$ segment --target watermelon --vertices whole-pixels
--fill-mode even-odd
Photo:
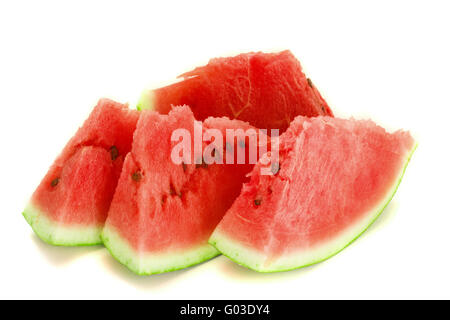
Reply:
[[[301,116],[295,119],[287,131],[279,139],[279,161],[270,163],[264,156],[251,172],[251,178],[215,230],[209,241],[219,251],[241,265],[260,272],[284,271],[320,262],[338,253],[360,235],[378,217],[395,193],[415,147],[415,142],[408,132],[400,131],[389,133],[370,121],[346,120],[328,117],[307,118]],[[271,168],[273,175],[261,175],[262,168]]]
[[[224,116],[245,121],[258,128],[286,130],[290,123],[296,116],[301,115],[310,117],[322,115],[333,116],[331,110],[316,88],[311,80],[306,78],[299,62],[289,50],[277,53],[246,53],[232,57],[212,59],[206,66],[199,67],[180,76],[183,80],[174,84],[151,91],[145,92],[138,106],[141,109],[153,109],[166,115],[173,106],[188,104],[198,120],[203,120],[210,116],[219,117]]]
[[[111,205],[102,235],[103,242],[113,256],[120,262],[136,273],[142,275],[172,271],[193,265],[209,259],[217,255],[218,251],[208,243],[208,239],[216,226],[239,193],[247,174],[251,171],[253,164],[228,164],[212,163],[202,156],[208,146],[213,146],[213,153],[225,155],[237,148],[249,148],[252,140],[244,134],[253,128],[246,123],[226,118],[207,118],[202,125],[196,121],[192,112],[186,105],[172,109],[167,116],[148,110],[143,111],[137,125],[131,152],[126,157],[123,170]],[[177,130],[184,130],[190,134],[191,140],[197,133],[204,137],[207,129],[217,129],[225,138],[227,129],[241,129],[245,131],[233,140],[233,145],[215,139],[210,143],[200,141],[200,153],[194,151],[194,143],[188,142],[194,152],[182,152],[182,161],[178,163],[172,160],[172,152],[179,142],[172,140],[172,134]]]
[[[131,149],[132,138],[139,115],[137,110],[128,110],[128,106],[106,99],[101,99],[84,124],[71,139],[57,158],[35,191],[23,213],[25,218],[39,237],[49,244],[73,246],[78,245],[92,245],[101,243],[100,235],[122,168],[125,156]]]

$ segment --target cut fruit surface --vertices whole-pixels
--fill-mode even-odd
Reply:
[[[153,109],[161,113],[167,114],[173,106],[184,105],[189,105],[197,120],[203,120],[210,116],[217,117],[226,116],[232,119],[237,119],[249,122],[253,126],[266,129],[278,129],[282,132],[286,130],[292,120],[299,115],[308,116],[333,115],[331,110],[310,79],[306,78],[299,62],[289,50],[277,53],[246,53],[232,57],[212,59],[206,66],[199,67],[180,76],[183,80],[174,84],[144,93],[138,107],[142,109]]]
[[[202,123],[195,121],[193,114],[187,106],[174,108],[167,116],[148,110],[143,111],[135,131],[132,151],[127,155],[119,182],[109,211],[102,237],[105,245],[116,259],[138,274],[152,274],[180,269],[210,259],[218,254],[217,250],[208,244],[208,240],[215,227],[238,194],[247,174],[253,166],[249,164],[219,164],[202,161],[202,155],[208,146],[213,146],[215,155],[228,153],[225,142],[214,140],[210,143],[200,141],[200,153],[195,153],[194,136],[199,133],[202,140],[207,129],[216,129],[225,136],[226,129],[240,128],[244,130],[253,128],[245,122],[223,118],[208,118]],[[188,145],[192,148],[192,154],[182,153],[183,162],[178,163],[172,161],[172,152],[180,141],[172,138],[172,133],[183,131],[189,135]],[[250,140],[247,144],[237,143],[243,135],[238,135],[233,147],[249,148]]]
[[[120,174],[125,156],[130,151],[133,133],[140,113],[135,110],[129,110],[127,106],[110,100],[104,99],[99,102],[83,125],[65,147],[35,191],[23,213],[25,218],[39,237],[46,242],[56,245],[91,245],[101,243],[100,235]]]
[[[265,166],[262,160],[253,169],[250,182],[244,185],[241,193],[213,233],[209,242],[225,255],[240,264],[257,271],[266,272],[284,271],[316,263],[326,259],[343,249],[363,232],[379,215],[395,193],[408,162],[415,148],[415,144],[409,133],[401,131],[390,133],[370,121],[347,120],[325,117],[309,118],[297,117],[286,132],[280,137],[279,158],[274,175],[260,175],[261,169]]]

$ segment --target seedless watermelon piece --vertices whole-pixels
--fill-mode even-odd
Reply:
[[[224,116],[245,121],[258,128],[286,130],[290,123],[296,116],[301,115],[310,117],[322,115],[333,116],[331,110],[310,79],[306,78],[299,62],[289,50],[277,53],[247,53],[232,57],[212,59],[206,66],[197,68],[180,76],[183,80],[168,86],[144,93],[138,106],[141,109],[152,109],[165,114],[169,112],[172,106],[183,105],[189,105],[197,119],[202,120],[210,116],[219,117]]]
[[[242,192],[213,233],[209,242],[225,255],[240,264],[260,272],[284,271],[310,265],[324,260],[339,252],[360,235],[379,215],[392,198],[401,180],[408,162],[415,148],[415,144],[408,132],[400,131],[391,134],[370,121],[347,120],[325,117],[312,118],[298,117],[280,138],[280,153],[279,162],[270,166],[275,174],[263,176],[259,172],[264,166],[262,158],[253,170],[250,182],[244,186]]]
[[[50,168],[48,172],[32,196],[30,201],[23,213],[25,218],[39,237],[50,244],[71,246],[80,245],[92,245],[101,243],[100,235],[120,174],[125,156],[131,149],[132,138],[139,115],[137,110],[129,110],[127,106],[104,98],[99,102],[83,125],[68,143]]]
[[[143,275],[172,271],[200,263],[217,255],[218,251],[207,243],[212,232],[239,193],[243,182],[247,180],[246,175],[253,168],[252,164],[207,164],[203,162],[194,163],[198,156],[192,142],[192,154],[180,163],[173,163],[171,156],[172,150],[180,141],[171,141],[172,133],[178,129],[184,129],[191,134],[191,143],[194,136],[194,116],[187,106],[174,108],[167,116],[148,110],[143,111],[135,131],[132,151],[127,155],[122,173],[109,211],[102,237],[105,245],[116,259],[136,273]],[[200,137],[208,129],[217,129],[225,135],[225,129],[240,128],[244,130],[252,127],[244,122],[222,118],[209,118],[204,121],[200,130]],[[224,154],[228,151],[224,142],[221,147],[217,144],[216,154]],[[203,151],[209,143],[204,142],[200,147]],[[238,138],[234,146],[238,147]]]

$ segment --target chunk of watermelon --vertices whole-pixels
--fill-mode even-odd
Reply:
[[[23,214],[25,218],[39,237],[50,244],[71,246],[78,245],[91,245],[101,243],[100,235],[121,171],[125,156],[131,149],[132,138],[139,115],[138,111],[128,109],[128,106],[103,98],[94,109],[89,117],[75,135],[68,143],[53,164],[34,193]]]
[[[178,142],[170,140],[175,129],[186,129],[194,138],[194,115],[187,106],[174,108],[167,116],[149,110],[143,111],[135,131],[132,151],[127,155],[122,173],[108,215],[102,237],[105,245],[116,259],[138,274],[152,274],[175,270],[196,264],[216,256],[219,252],[207,243],[212,232],[239,193],[243,182],[247,180],[246,175],[252,170],[253,164],[218,164],[194,163],[199,154],[193,154],[180,164],[173,163],[171,156],[172,150]],[[225,136],[225,130],[239,128],[245,130],[253,128],[245,122],[223,118],[208,118],[203,123],[201,134],[207,129],[217,129]],[[249,148],[250,141],[243,146],[240,141],[245,138],[242,133],[235,142],[234,148],[242,147]],[[215,152],[224,154],[229,152],[226,143],[222,143],[222,148],[217,147]],[[201,147],[203,151],[210,144],[204,143]]]
[[[280,138],[280,154],[274,175],[261,175],[260,171],[264,166],[262,158],[253,170],[250,182],[244,185],[243,190],[212,235],[209,242],[225,255],[240,264],[261,272],[283,271],[313,264],[329,258],[344,248],[364,231],[375,220],[392,198],[401,180],[408,162],[415,148],[415,144],[409,133],[400,130],[392,134],[370,121],[345,120],[327,117],[308,118],[298,117]]]
[[[245,121],[258,128],[286,130],[291,122],[296,116],[301,115],[310,117],[322,115],[333,116],[331,110],[310,79],[306,78],[299,62],[289,50],[278,53],[246,53],[232,57],[212,59],[206,66],[197,68],[180,76],[183,80],[174,84],[145,93],[137,108],[152,109],[167,114],[173,106],[188,104],[197,119],[203,120],[210,116],[219,117],[224,116]]]

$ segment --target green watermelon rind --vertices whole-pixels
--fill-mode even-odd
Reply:
[[[62,225],[55,222],[50,219],[33,204],[29,203],[26,207],[22,214],[37,236],[46,243],[57,246],[89,246],[102,244],[100,236],[102,230],[102,226],[69,225]]]
[[[295,254],[283,259],[281,263],[276,262],[269,267],[264,267],[264,258],[256,250],[246,247],[231,239],[226,235],[217,230],[211,236],[209,243],[224,255],[238,264],[258,272],[265,273],[288,271],[305,267],[319,263],[328,259],[339,253],[351,244],[363,234],[376,220],[380,216],[395,194],[401,182],[407,167],[412,156],[417,147],[416,143],[407,156],[405,163],[397,181],[392,188],[385,200],[381,201],[379,206],[369,214],[365,215],[366,218],[361,222],[354,225],[351,230],[338,239],[344,238],[347,240],[341,241],[336,241],[336,245],[330,249],[324,254],[316,254],[316,258],[311,258],[303,263],[295,263],[297,255]],[[329,245],[320,248],[325,252]],[[318,249],[311,251],[317,253]]]
[[[154,108],[154,102],[155,96],[153,91],[151,90],[147,90],[143,91],[139,100],[136,107],[138,111],[147,110],[153,110]]]
[[[186,249],[181,251],[150,254],[151,253],[142,253],[141,256],[129,245],[127,241],[123,239],[115,228],[110,226],[105,226],[101,237],[105,246],[113,257],[119,262],[137,275],[143,276],[174,271],[190,267],[211,259],[220,254],[214,247],[208,244],[192,249]]]

